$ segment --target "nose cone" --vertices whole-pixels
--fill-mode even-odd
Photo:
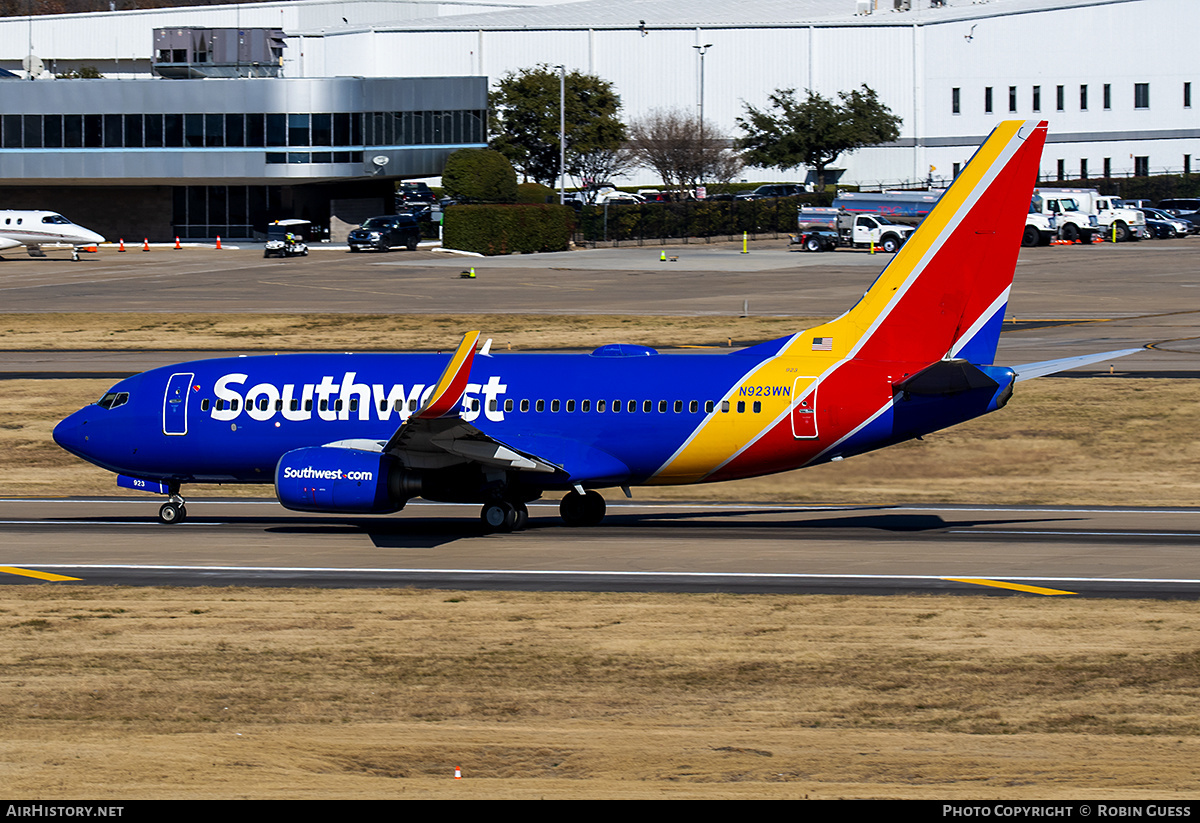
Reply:
[[[85,244],[90,245],[97,245],[106,242],[104,237],[99,233],[86,229],[81,228],[80,233],[84,240]]]
[[[88,459],[87,448],[89,440],[88,428],[89,408],[84,408],[72,414],[57,424],[53,431],[53,439],[59,446],[75,455]]]

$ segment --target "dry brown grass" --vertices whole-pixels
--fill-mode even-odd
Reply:
[[[845,461],[768,477],[727,483],[639,489],[638,500],[734,500],[849,503],[982,502],[1002,504],[1195,505],[1200,496],[1200,383],[1184,380],[1097,378],[1047,378],[1021,384],[1009,406],[994,414],[915,441]],[[5,403],[0,418],[0,496],[113,494],[115,490],[113,476],[58,449],[49,436],[55,423],[77,408],[102,396],[111,380],[14,380],[5,382]],[[189,496],[263,493],[261,487],[190,488]]]
[[[819,318],[710,316],[690,317],[651,317],[591,315],[427,315],[113,313],[50,313],[42,314],[0,314],[0,349],[119,350],[125,349],[298,351],[315,350],[382,351],[453,349],[466,329],[479,329],[494,340],[494,350],[589,349],[612,341],[664,347],[687,345],[724,347],[780,337],[823,321]]]
[[[0,781],[9,797],[653,797],[1197,797],[1200,789],[1195,763],[1200,737],[1200,644],[1194,603],[963,597],[851,597],[205,589],[122,589],[37,585],[7,589],[0,615]]]

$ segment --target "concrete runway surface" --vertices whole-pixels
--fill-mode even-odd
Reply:
[[[75,578],[80,584],[482,588],[616,591],[700,591],[883,594],[921,592],[1054,596],[1200,598],[1200,509],[926,506],[799,506],[768,504],[645,504],[612,500],[605,523],[595,528],[566,528],[558,518],[556,501],[530,504],[530,528],[511,534],[484,534],[476,506],[414,503],[397,516],[337,518],[288,512],[273,501],[193,500],[185,523],[166,527],[156,523],[157,498],[125,499],[0,500],[0,584],[27,584],[60,577]]]

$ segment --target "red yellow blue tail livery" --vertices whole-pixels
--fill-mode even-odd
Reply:
[[[729,354],[662,354],[641,346],[608,345],[587,354],[496,354],[475,348],[479,332],[468,333],[451,357],[430,354],[296,355],[199,361],[134,375],[56,426],[54,438],[66,450],[118,474],[118,485],[168,494],[158,518],[177,523],[187,516],[180,486],[191,483],[273,483],[278,500],[288,509],[349,515],[396,513],[412,498],[479,503],[484,527],[502,532],[524,526],[528,503],[550,492],[566,492],[559,510],[568,525],[598,525],[606,510],[599,488],[707,482],[767,474],[853,456],[961,422],[1003,407],[1019,380],[1136,351],[1128,350],[1008,368],[993,364],[1046,131],[1045,123],[1013,121],[999,124],[916,232],[850,312],[820,327]]]

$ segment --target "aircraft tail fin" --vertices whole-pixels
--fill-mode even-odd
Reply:
[[[995,128],[936,206],[855,307],[832,324],[840,325],[838,336],[852,345],[848,355],[870,359],[928,363],[948,356],[986,365],[993,362],[1046,133],[1045,121],[1005,121]]]

